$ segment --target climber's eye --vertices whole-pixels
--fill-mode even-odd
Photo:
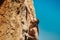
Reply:
[[[5,0],[0,0],[0,7],[2,5]]]

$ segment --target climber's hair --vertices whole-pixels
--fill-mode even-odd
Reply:
[[[37,23],[36,26],[37,24],[36,28],[37,26],[38,36],[39,34],[39,29],[38,24],[40,23],[39,19],[37,19]]]
[[[39,24],[39,19],[37,19],[37,24]]]
[[[0,0],[0,7],[4,2],[6,0]]]

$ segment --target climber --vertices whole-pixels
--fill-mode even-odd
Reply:
[[[26,40],[38,40],[38,26],[39,20],[35,18],[33,18],[35,19],[31,21],[31,25],[30,25],[28,34],[25,35],[29,38]]]

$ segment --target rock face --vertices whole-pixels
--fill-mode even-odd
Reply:
[[[30,22],[35,16],[36,18],[33,5],[33,0],[0,0],[0,40],[24,40],[25,39],[24,36],[24,31],[22,30],[28,30],[29,28]]]

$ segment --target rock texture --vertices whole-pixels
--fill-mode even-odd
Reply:
[[[25,39],[24,36],[24,31],[22,30],[28,30],[29,29],[30,21],[35,17],[37,17],[35,15],[33,3],[33,0],[0,0],[0,40],[24,40]]]

